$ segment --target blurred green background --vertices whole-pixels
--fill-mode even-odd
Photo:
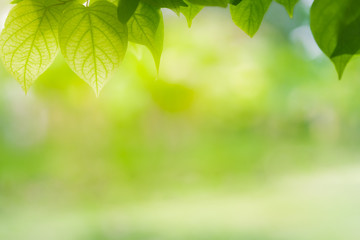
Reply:
[[[294,19],[290,20],[285,10],[274,2],[259,33],[251,40],[233,24],[227,10],[219,8],[206,8],[195,20],[192,28],[188,29],[184,18],[165,10],[165,47],[158,79],[150,53],[142,47],[131,46],[121,67],[104,88],[99,98],[96,98],[90,87],[70,71],[60,55],[51,67],[34,85],[26,97],[18,84],[0,64],[0,240],[275,240],[360,240],[360,163],[360,96],[360,59],[354,59],[349,66],[342,81],[338,81],[334,67],[321,53],[312,39],[308,24],[309,1],[303,1],[296,8]],[[2,23],[10,6],[2,0],[0,7]]]

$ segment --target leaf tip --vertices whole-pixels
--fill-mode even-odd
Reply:
[[[335,66],[336,71],[338,76],[338,80],[341,80],[342,78],[347,64],[340,64],[336,62],[333,62]]]
[[[29,93],[28,89],[26,89],[22,88],[25,96],[28,96],[28,91]]]
[[[294,9],[295,11],[294,7],[290,7],[292,8],[286,8],[286,10],[288,14],[290,19],[292,19],[294,14]]]
[[[343,79],[342,78],[347,65],[351,59],[353,57],[351,56],[342,55],[337,57],[331,58],[331,60],[333,63],[337,72],[339,80]]]
[[[30,86],[24,85],[21,86],[21,87],[23,91],[25,96],[28,96],[28,94]]]
[[[99,98],[102,88],[100,87],[93,87],[93,88],[96,98]]]
[[[156,70],[157,74],[158,75],[159,75],[161,62],[161,54],[158,54],[154,52],[152,52],[154,60]]]
[[[192,21],[190,20],[187,21],[188,28],[191,28],[192,26]]]
[[[253,38],[256,34],[256,32],[244,32],[251,38]]]
[[[337,74],[338,76],[338,80],[341,80],[343,76],[345,68],[344,70],[344,68],[340,68],[336,67]]]

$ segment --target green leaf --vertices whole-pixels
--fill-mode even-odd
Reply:
[[[244,31],[252,38],[258,30],[262,22],[263,18],[269,7],[272,1],[273,0],[243,0],[237,6],[231,5],[230,10],[234,23]]]
[[[228,0],[188,0],[188,2],[193,4],[207,6],[213,6],[226,7],[228,4]]]
[[[191,27],[193,19],[194,19],[203,8],[203,6],[189,3],[186,4],[189,6],[185,7],[181,7],[180,10],[181,12],[185,17],[187,20],[189,29]]]
[[[60,26],[60,47],[65,59],[70,67],[77,75],[88,83],[94,90],[97,96],[98,96],[106,81],[111,74],[119,65],[125,54],[127,46],[127,30],[126,26],[117,20],[117,9],[114,4],[104,1],[98,1],[88,7],[78,4],[71,4],[65,11]]]
[[[26,94],[32,84],[49,66],[52,63],[58,52],[58,24],[63,5],[58,5],[59,1],[25,0],[15,6],[11,11],[5,23],[5,27],[0,36],[0,52],[1,58],[5,66],[21,85]]]
[[[136,11],[131,18],[128,23],[129,41],[146,46],[151,52],[154,58],[157,70],[159,71],[160,62],[161,56],[163,49],[164,29],[162,13],[159,9],[144,3],[140,3],[140,4]]]
[[[293,16],[293,14],[295,6],[299,1],[300,0],[276,0],[277,3],[278,1],[278,3],[283,5],[287,11],[290,17],[292,18]]]
[[[139,4],[140,0],[119,0],[118,9],[118,20],[124,24],[126,24],[136,10]]]
[[[336,67],[340,79],[348,63],[356,52],[357,53],[360,47],[360,9],[358,5],[359,4],[357,0],[343,0],[339,1],[327,0],[316,0],[312,6],[310,16],[310,24],[312,32],[317,43],[323,52],[329,57]]]

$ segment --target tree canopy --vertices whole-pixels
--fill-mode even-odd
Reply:
[[[33,83],[51,64],[60,50],[71,70],[91,86],[98,95],[111,74],[120,64],[126,52],[129,41],[138,44],[146,46],[153,55],[156,67],[159,72],[161,55],[163,50],[164,28],[164,21],[161,9],[166,8],[170,9],[179,15],[183,14],[186,18],[190,27],[193,20],[204,7],[229,7],[233,22],[252,38],[258,30],[269,7],[273,0],[92,0],[12,0],[14,6],[8,16],[0,36],[0,56],[4,65],[20,84],[26,93]],[[314,37],[321,50],[329,57],[336,67],[340,79],[350,59],[360,51],[360,9],[358,0],[315,0],[310,10],[310,26]],[[291,19],[295,7],[299,0],[274,0],[284,6]]]

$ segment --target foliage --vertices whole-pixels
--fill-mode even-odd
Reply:
[[[50,65],[60,49],[65,59],[72,70],[92,87],[97,95],[110,75],[120,64],[126,52],[128,41],[146,46],[151,52],[154,58],[158,71],[163,48],[164,28],[161,8],[167,8],[185,16],[190,27],[193,19],[203,8],[209,6],[226,7],[230,4],[230,12],[234,23],[251,37],[257,32],[272,0],[102,0],[58,0],[15,0],[10,3],[16,4],[10,12],[0,37],[0,55],[5,66],[20,83],[26,93],[32,84]],[[319,46],[335,65],[340,77],[352,56],[358,53],[360,48],[360,9],[358,5],[358,0],[344,0],[340,1],[326,0],[315,0],[311,9],[311,28],[315,39]],[[291,18],[295,6],[299,0],[275,0],[283,5]]]

